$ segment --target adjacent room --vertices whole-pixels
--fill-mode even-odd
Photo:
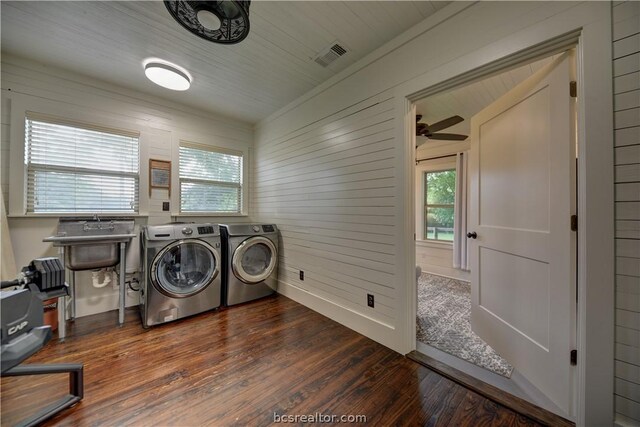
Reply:
[[[556,411],[559,399],[540,399],[543,373],[515,370],[509,360],[522,367],[519,355],[509,350],[518,337],[510,336],[505,347],[495,327],[484,327],[483,312],[489,312],[503,323],[513,322],[519,333],[537,334],[536,329],[554,308],[542,302],[551,300],[545,288],[535,291],[546,280],[539,276],[531,283],[517,270],[511,272],[505,284],[497,275],[473,274],[472,269],[508,270],[508,266],[480,265],[491,252],[485,252],[473,259],[479,227],[500,225],[501,233],[513,226],[505,218],[519,217],[518,232],[542,228],[526,215],[538,209],[556,211],[544,189],[552,178],[554,187],[564,187],[567,198],[574,201],[565,205],[567,218],[575,211],[576,180],[574,166],[577,158],[575,133],[566,130],[576,129],[575,99],[571,93],[557,89],[570,86],[575,79],[575,52],[571,50],[511,68],[475,82],[416,102],[416,237],[416,261],[418,268],[416,336],[418,350],[457,365],[473,375],[523,398]],[[573,273],[576,247],[570,229],[561,234],[563,223],[556,225],[547,224],[556,236],[565,235],[565,240],[554,241],[553,246],[562,247],[568,258],[562,261]],[[525,293],[536,320],[533,324],[527,324],[509,314],[509,308],[518,297],[518,292]],[[553,297],[554,301],[565,301],[556,310],[569,313],[575,312],[575,276],[560,279],[572,285],[566,289],[569,301],[558,293]],[[555,177],[545,163],[549,157],[564,158],[566,175]],[[555,330],[575,330],[575,317],[569,316],[547,328]],[[481,246],[506,253],[513,249],[496,241],[489,240]],[[511,293],[504,306],[490,299],[492,294],[502,295]],[[552,108],[556,116],[563,116],[564,123],[553,123],[545,112]],[[527,290],[517,291],[517,282],[526,283]],[[535,275],[535,268],[526,268],[526,275]],[[519,262],[516,255],[510,255],[509,263]],[[482,203],[479,196],[484,194],[490,201]],[[560,149],[544,145],[547,139]],[[483,144],[482,132],[486,134],[490,141]],[[557,98],[547,95],[546,90],[557,93]],[[505,142],[501,144],[499,135],[505,135]],[[543,341],[541,334],[531,340]],[[486,194],[500,194],[497,199]],[[527,189],[518,187],[520,181]]]
[[[640,2],[629,1],[561,2],[339,1],[5,1],[1,2],[0,198],[1,240],[1,425],[262,425],[279,424],[635,426],[640,422]]]

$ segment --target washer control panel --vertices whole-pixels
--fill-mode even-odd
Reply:
[[[274,226],[272,225],[263,225],[262,228],[263,232],[274,232]]]
[[[198,234],[202,235],[205,234],[214,234],[215,232],[215,230],[213,226],[199,226],[198,228],[197,226]]]
[[[188,236],[192,234],[193,234],[193,229],[189,227],[186,227],[182,228],[182,234]]]
[[[260,232],[260,227],[256,225],[254,225],[253,227],[252,225],[252,230],[255,232]]]

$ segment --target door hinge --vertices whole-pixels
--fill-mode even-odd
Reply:
[[[571,215],[570,224],[571,230],[574,231],[578,231],[578,219],[577,215]]]
[[[572,98],[576,98],[577,96],[577,82],[575,81],[571,81],[570,84],[570,95]]]
[[[570,352],[570,362],[572,366],[578,365],[577,364],[577,349],[576,351],[575,349]]]

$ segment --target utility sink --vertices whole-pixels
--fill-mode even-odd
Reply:
[[[65,246],[65,265],[71,270],[85,270],[111,267],[120,263],[119,243],[130,241],[136,235],[132,233],[134,229],[134,220],[127,218],[100,218],[96,216],[90,218],[70,218],[60,219],[56,235],[45,238],[43,241],[52,243],[56,246]]]

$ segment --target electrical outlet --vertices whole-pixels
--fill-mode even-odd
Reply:
[[[163,202],[162,205],[162,211],[169,211],[170,209],[170,202]]]
[[[304,271],[300,270],[299,273],[299,277],[300,281],[304,281]]]
[[[367,294],[367,305],[372,308],[374,308],[374,295],[372,294]]]

